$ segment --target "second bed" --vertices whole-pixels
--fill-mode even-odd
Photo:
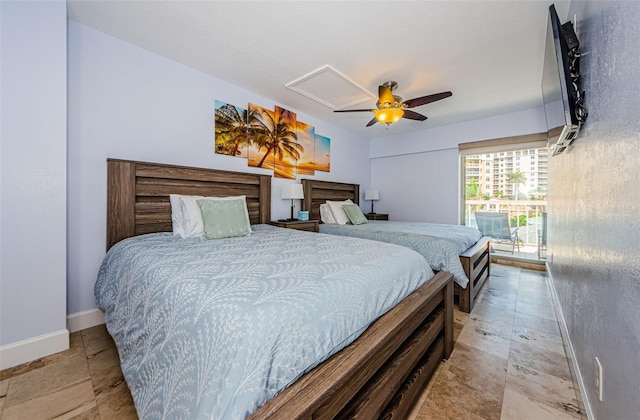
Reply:
[[[490,274],[490,254],[489,239],[475,229],[463,226],[415,222],[371,221],[367,224],[355,225],[320,224],[320,233],[356,237],[397,244],[413,249],[421,254],[434,270],[452,272],[455,281],[454,290],[458,298],[458,305],[460,310],[468,313],[472,310],[476,295]],[[320,219],[320,205],[328,201],[343,201],[349,199],[358,205],[359,201],[359,184],[354,184],[304,179],[302,181],[304,191],[303,210],[310,211],[310,219]]]

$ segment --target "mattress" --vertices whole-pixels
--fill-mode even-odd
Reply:
[[[101,266],[95,288],[98,307],[105,312],[106,324],[118,350],[125,379],[131,391],[138,414],[143,419],[168,418],[244,418],[314,367],[352,342],[375,320],[433,276],[433,271],[419,254],[405,247],[365,240],[304,232],[265,225],[253,225],[251,236],[216,240],[182,239],[169,233],[157,233],[125,239],[110,248]]]
[[[368,223],[357,225],[320,224],[319,228],[321,233],[368,239],[405,246],[416,251],[421,254],[433,270],[450,272],[454,275],[454,280],[460,287],[465,288],[469,282],[459,258],[462,253],[483,237],[477,229],[464,226],[418,222],[378,221],[368,221]]]

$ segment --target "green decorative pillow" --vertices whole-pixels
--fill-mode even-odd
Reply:
[[[205,239],[219,239],[223,238],[247,236],[251,233],[249,221],[247,216],[246,203],[243,199],[223,200],[213,200],[201,199],[196,201],[201,210],[204,228],[202,237]]]
[[[352,224],[355,225],[363,224],[367,223],[367,219],[362,212],[359,206],[355,204],[346,204],[342,206],[347,216]]]

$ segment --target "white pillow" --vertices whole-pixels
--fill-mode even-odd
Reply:
[[[346,213],[342,207],[345,204],[354,204],[350,199],[343,201],[328,201],[326,202],[334,218],[336,223],[342,225],[349,223],[350,221]]]
[[[173,205],[172,208],[172,223],[174,223],[174,234],[179,234],[183,238],[201,238],[204,231],[204,225],[201,210],[196,200],[212,200],[216,201],[242,199],[245,203],[244,208],[249,231],[251,234],[250,221],[246,204],[246,196],[213,197],[199,196],[175,195],[181,201],[180,210],[175,212],[176,217],[178,221],[179,226],[176,233],[176,224],[173,222],[174,218]]]
[[[327,204],[326,203],[320,205],[320,213],[321,221],[326,224],[337,224]]]
[[[182,204],[181,195],[175,194],[170,194],[171,214],[173,235],[178,235],[184,237],[183,219]]]
[[[196,196],[181,196],[182,216],[182,238],[190,238],[201,237],[204,230],[204,226],[200,208],[197,203],[197,199],[207,199],[212,197]]]

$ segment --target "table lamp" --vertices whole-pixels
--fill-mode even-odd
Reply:
[[[379,191],[375,190],[366,190],[365,193],[365,200],[371,200],[371,210],[370,214],[375,214],[374,209],[374,201],[376,201],[380,199],[379,195]]]
[[[290,184],[282,187],[281,194],[281,199],[291,199],[291,218],[285,221],[294,221],[298,220],[293,217],[294,213],[294,199],[303,199],[304,197],[303,187],[302,184]]]

